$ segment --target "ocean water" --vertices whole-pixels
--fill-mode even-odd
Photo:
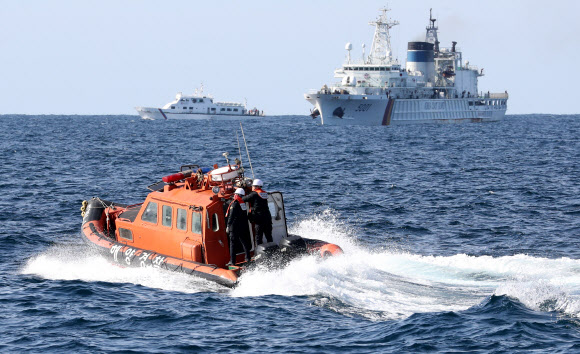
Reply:
[[[194,163],[207,166],[224,163],[223,151],[237,157],[236,122],[142,120],[136,116],[0,116],[0,156],[2,160],[0,187],[0,352],[306,352],[413,352],[448,351],[471,352],[580,352],[580,116],[513,115],[498,123],[445,125],[431,124],[397,127],[328,127],[315,125],[309,117],[293,116],[244,121],[244,127],[255,175],[264,180],[266,190],[284,192],[290,232],[339,244],[346,254],[323,261],[307,256],[280,270],[257,270],[243,275],[240,286],[232,290],[182,274],[152,269],[125,269],[114,266],[87,247],[80,238],[80,202],[93,196],[128,204],[141,202],[149,192],[145,187],[178,170],[181,164]]]

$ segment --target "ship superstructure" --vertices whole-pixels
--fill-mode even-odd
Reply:
[[[347,59],[343,66],[333,72],[340,82],[306,93],[305,97],[314,107],[311,115],[325,125],[384,125],[429,122],[467,122],[498,121],[506,114],[508,93],[478,93],[478,78],[484,75],[483,70],[463,62],[462,54],[456,47],[457,42],[452,42],[451,48],[440,48],[437,23],[431,13],[424,41],[408,42],[407,59],[404,67],[393,57],[390,41],[390,29],[399,23],[388,18],[388,8],[382,8],[378,19],[369,23],[375,27],[372,47],[369,55],[360,62],[352,62],[351,57],[352,44],[346,43]]]

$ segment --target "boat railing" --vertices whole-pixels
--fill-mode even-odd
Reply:
[[[486,94],[486,98],[497,99],[507,99],[509,98],[509,94],[506,92],[504,93],[490,93]]]
[[[225,106],[238,107],[244,107],[244,104],[240,103],[232,102],[219,102],[215,101],[217,102],[213,102],[217,105]]]

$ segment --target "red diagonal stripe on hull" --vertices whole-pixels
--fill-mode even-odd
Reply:
[[[390,122],[394,100],[389,98],[389,101],[386,107],[383,118],[382,123],[382,125],[390,125]]]
[[[160,109],[158,109],[161,114],[162,114],[165,119],[166,121],[167,119],[167,118],[163,111]]]

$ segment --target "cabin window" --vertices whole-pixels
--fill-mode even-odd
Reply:
[[[193,211],[192,214],[192,226],[191,231],[196,234],[201,234],[202,232],[202,223],[201,212],[195,211]]]
[[[142,215],[142,220],[148,222],[156,224],[157,222],[157,203],[153,202],[149,202],[145,210]]]
[[[216,213],[214,213],[212,217],[212,229],[214,232],[219,230],[219,223],[218,214]]]
[[[195,103],[198,101],[196,99],[192,99],[192,102]]]
[[[238,112],[238,109],[236,108],[233,110],[236,112]]]
[[[216,108],[211,108],[212,111],[216,111]]]
[[[182,230],[186,230],[187,226],[187,214],[185,209],[182,209],[178,208],[177,211],[177,218],[176,225],[177,229]]]
[[[199,102],[202,103],[204,102],[203,99],[199,99]]]
[[[225,108],[221,108],[220,111],[225,111]]]
[[[171,109],[175,109],[175,106],[171,106]]]
[[[169,206],[164,205],[163,207],[162,205],[162,225],[164,226],[171,227],[172,225],[172,208]]]
[[[275,200],[269,200],[268,203],[268,207],[271,215],[275,220],[279,220],[279,216],[278,213],[279,209],[276,205],[274,201]]]
[[[190,110],[194,109],[192,108],[194,107],[189,107]]]
[[[231,108],[227,108],[227,111],[231,111],[232,109]]]
[[[119,228],[119,237],[126,240],[133,241],[132,231],[127,229],[121,228]]]
[[[183,107],[183,109],[187,109],[187,107]]]

